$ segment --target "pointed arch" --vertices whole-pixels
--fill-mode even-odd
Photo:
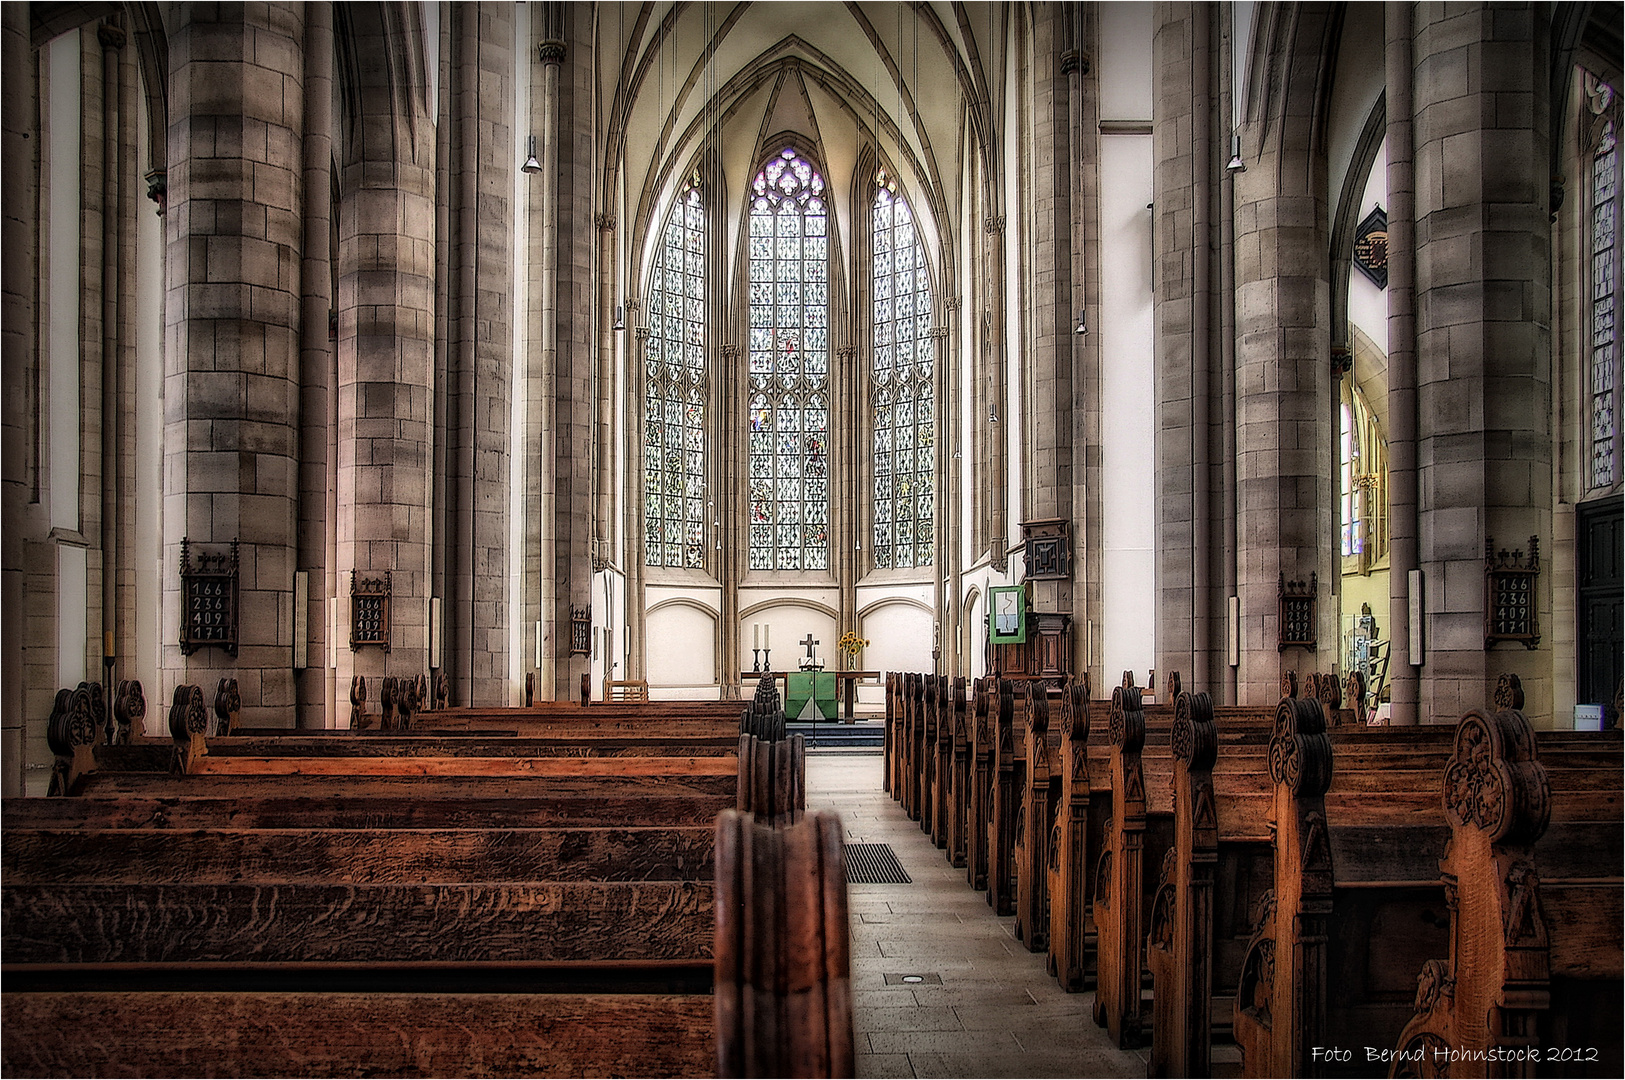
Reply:
[[[932,284],[924,243],[909,202],[888,166],[876,163],[866,178],[869,220],[868,273],[870,288],[871,553],[874,569],[924,567],[935,562],[936,430],[936,341]]]
[[[789,143],[763,159],[747,194],[747,315],[749,566],[752,570],[828,570],[830,566],[830,215],[823,172],[806,153]]]
[[[649,277],[646,334],[644,338],[644,525],[645,565],[705,569],[706,562],[707,419],[710,401],[710,371],[707,362],[710,245],[707,194],[700,168],[695,167],[678,192],[658,240]]]

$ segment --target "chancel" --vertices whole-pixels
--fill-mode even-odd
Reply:
[[[0,511],[0,789],[4,794],[5,1072],[253,1071],[257,1048],[295,1039],[289,1072],[347,1074],[375,1049],[331,1034],[410,1014],[418,1025],[375,1068],[417,1073],[788,1071],[787,1058],[747,1058],[730,1002],[782,959],[764,922],[734,933],[711,919],[719,897],[795,916],[829,1009],[772,1024],[825,1038],[807,1071],[1068,1074],[1095,1049],[995,1061],[968,1011],[959,1043],[882,1030],[895,990],[938,1009],[963,966],[879,968],[894,941],[946,940],[900,892],[849,922],[838,904],[854,822],[917,821],[1040,982],[1083,1006],[1105,1070],[1275,1075],[1359,1070],[1313,1048],[1532,1050],[1580,1040],[1621,1007],[1619,729],[1625,660],[1625,473],[1619,419],[1621,3],[490,2],[32,2],[0,4],[4,443]],[[161,1023],[196,1034],[104,1069],[48,1031],[84,1023],[163,1043],[140,998],[148,978],[201,1011]],[[281,904],[259,939],[222,928],[255,912],[254,888]],[[311,936],[358,889],[349,937]],[[1619,1076],[1617,1030],[1580,1066]],[[752,849],[779,875],[740,900]],[[460,1028],[483,981],[502,1007]],[[289,987],[253,1029],[252,991]],[[772,666],[769,626],[806,655]],[[850,936],[853,975],[830,978]]]

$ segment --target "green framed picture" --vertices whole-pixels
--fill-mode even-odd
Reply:
[[[988,639],[991,644],[1017,644],[1026,642],[1026,604],[1025,591],[1022,586],[1003,586],[989,588]]]

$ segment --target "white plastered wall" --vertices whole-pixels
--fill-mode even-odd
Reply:
[[[1092,655],[1098,655],[1109,682],[1128,669],[1143,683],[1155,656],[1155,618],[1150,598],[1155,596],[1155,431],[1154,334],[1151,257],[1152,135],[1108,134],[1100,136],[1100,266],[1113,268],[1100,282],[1099,344],[1102,355],[1101,400],[1103,529],[1101,557],[1103,625],[1098,627]],[[1101,5],[1100,116],[1102,121],[1147,121],[1153,119],[1151,5],[1123,3]]]

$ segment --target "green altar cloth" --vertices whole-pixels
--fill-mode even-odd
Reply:
[[[787,674],[787,696],[785,715],[788,720],[817,721],[831,721],[837,717],[836,680],[834,672],[792,672]]]

